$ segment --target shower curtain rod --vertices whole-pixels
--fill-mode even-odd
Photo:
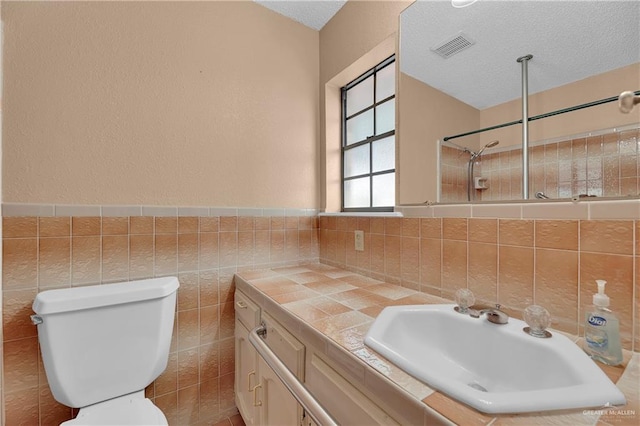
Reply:
[[[529,122],[574,111],[599,105],[616,101],[618,100],[618,95],[613,97],[607,98],[587,103],[550,112],[527,118]],[[488,131],[523,123],[522,119],[519,120],[505,123],[481,129],[451,136],[444,137],[442,141],[446,141]],[[633,93],[636,95],[640,95],[640,90]]]

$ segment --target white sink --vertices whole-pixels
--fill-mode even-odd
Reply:
[[[491,324],[484,316],[474,318],[454,311],[454,305],[417,305],[386,307],[377,318],[365,337],[365,344],[411,375],[451,397],[485,413],[513,413],[622,405],[626,403],[624,395],[603,372],[577,345],[561,334],[555,332],[551,338],[536,338],[521,331],[527,324],[511,317],[506,325]]]

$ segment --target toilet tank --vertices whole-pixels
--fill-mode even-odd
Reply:
[[[47,378],[54,398],[59,402],[71,407],[82,407],[141,390],[154,381],[166,369],[174,324],[178,279],[173,276],[127,282],[51,290],[39,293],[34,300],[33,309],[37,316],[33,321],[38,323],[38,337]]]

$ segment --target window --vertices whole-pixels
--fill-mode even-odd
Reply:
[[[342,88],[342,211],[392,211],[395,204],[395,57],[391,56]]]

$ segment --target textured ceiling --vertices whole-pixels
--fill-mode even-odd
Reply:
[[[515,59],[531,53],[534,57],[528,64],[529,93],[531,94],[566,84],[640,61],[640,0],[480,0],[468,7],[453,8],[450,0],[418,0],[401,13],[400,46],[400,67],[403,72],[476,108],[483,109],[521,97],[521,66]],[[253,0],[266,7],[316,30],[320,30],[340,9],[347,0]],[[447,39],[457,36],[461,31],[476,43],[446,60],[429,50]],[[638,85],[628,90],[640,90],[640,75]]]
[[[346,2],[346,0],[253,0],[256,2],[278,13],[288,17],[308,27],[319,30],[331,19]]]
[[[528,62],[529,88],[530,94],[566,84],[640,61],[640,0],[628,1],[567,1],[517,0],[503,1],[481,0],[466,8],[453,8],[448,0],[419,0],[401,13],[400,66],[402,71],[478,109],[482,109],[521,97],[521,66],[515,59],[531,53],[534,58]],[[430,49],[450,37],[458,35],[461,31],[475,41],[474,45],[445,60]],[[638,85],[627,90],[640,90],[640,75]]]

